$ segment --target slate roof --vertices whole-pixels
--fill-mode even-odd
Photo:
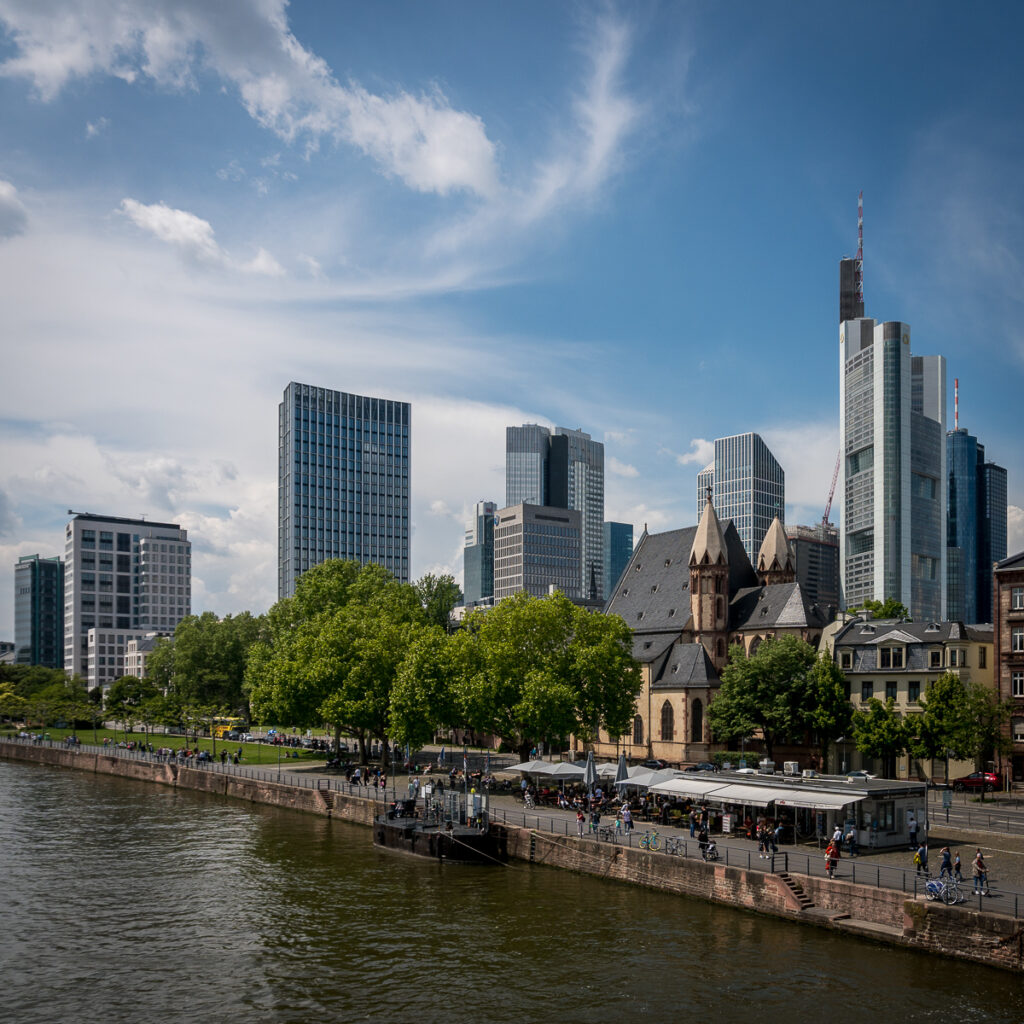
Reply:
[[[712,565],[718,564],[723,560],[728,561],[728,550],[723,536],[722,529],[710,497],[706,503],[694,537],[693,545],[687,562],[698,564],[706,563]]]
[[[997,562],[994,570],[1007,569],[1024,568],[1024,551]]]
[[[652,689],[675,689],[691,687],[702,688],[719,685],[719,679],[702,643],[676,643],[671,646],[652,673]]]
[[[691,617],[688,561],[697,528],[692,526],[662,533],[643,535],[605,608],[607,613],[620,615],[634,631],[679,633],[685,629]],[[757,585],[757,579],[735,527],[730,519],[723,531],[729,563],[729,588],[731,593],[741,588]]]
[[[991,625],[981,624],[966,626],[959,621],[936,622],[906,622],[899,620],[868,620],[854,619],[836,634],[834,644],[837,657],[841,648],[851,652],[853,665],[843,671],[864,672],[937,671],[936,667],[931,665],[929,652],[932,646],[943,646],[949,643],[993,643],[993,629]],[[895,669],[880,667],[877,649],[887,643],[906,645],[905,666]]]
[[[776,515],[765,536],[759,551],[757,562],[757,572],[765,572],[775,570],[794,570],[794,559],[785,530],[780,520]]]
[[[794,582],[763,586],[746,587],[735,593],[730,603],[729,614],[729,631],[808,627],[814,629],[824,628],[830,620],[825,609],[808,602],[799,583]]]

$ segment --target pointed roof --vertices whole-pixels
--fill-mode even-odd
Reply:
[[[711,499],[711,491],[709,487],[705,508],[699,522],[690,553],[689,562],[691,566],[695,564],[727,565],[729,561],[722,530]]]
[[[776,516],[768,530],[761,545],[757,561],[757,573],[763,573],[771,571],[794,571],[792,554],[784,528],[778,516]]]

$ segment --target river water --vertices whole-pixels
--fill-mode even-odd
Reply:
[[[319,1022],[555,1022],[567,1024],[630,1020],[791,1021],[1007,1022],[1024,1022],[1024,984],[1016,976],[570,873],[524,865],[482,868],[438,864],[372,848],[370,829],[155,785],[0,760],[0,1017],[9,1022],[146,1021]]]

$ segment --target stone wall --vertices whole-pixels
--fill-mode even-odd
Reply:
[[[881,941],[1020,972],[1024,970],[1024,929],[1021,922],[1011,917],[946,906],[889,889],[793,874],[816,908],[812,913],[802,911],[791,889],[779,875],[748,868],[681,858],[624,846],[550,834],[508,825],[495,825],[506,833],[509,858],[715,902],[723,905],[869,936]],[[371,826],[379,803],[327,789],[312,789],[218,772],[69,749],[0,742],[0,756],[180,787]]]

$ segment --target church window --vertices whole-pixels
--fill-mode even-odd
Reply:
[[[701,700],[697,699],[691,702],[691,732],[690,741],[694,743],[699,743],[703,742],[703,706]]]
[[[666,700],[663,705],[661,711],[661,739],[664,741],[670,741],[674,739],[674,712],[670,702]]]
[[[633,730],[633,744],[643,744],[644,740],[644,729],[642,716],[638,715],[634,717]]]

